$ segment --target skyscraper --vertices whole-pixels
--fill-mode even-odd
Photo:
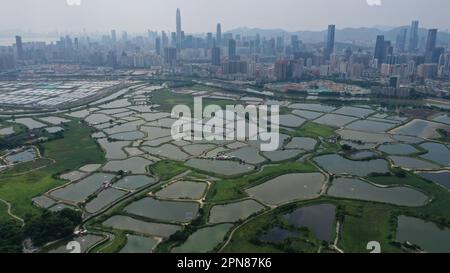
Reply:
[[[171,66],[172,66],[176,65],[177,59],[177,49],[173,47],[169,47],[164,49],[164,57],[165,63]]]
[[[24,56],[23,49],[22,38],[23,37],[19,36],[14,37],[16,38],[16,46],[18,59],[22,60]]]
[[[436,46],[437,38],[437,29],[429,29],[427,38],[426,47],[426,52],[430,52],[433,51]]]
[[[171,46],[176,48],[177,46],[177,33],[175,32],[171,32]]]
[[[162,46],[161,48],[162,44],[161,43],[161,38],[159,37],[158,36],[155,40],[155,44],[156,54],[160,56],[161,56],[162,51],[161,50]]]
[[[178,49],[181,48],[182,42],[182,35],[181,18],[181,14],[180,9],[177,9],[176,14],[176,46]]]
[[[410,37],[408,51],[412,53],[417,51],[419,43],[419,32],[418,34],[419,28],[419,21],[413,21],[411,27],[410,33]]]
[[[213,46],[213,36],[212,32],[208,32],[207,35],[206,40],[206,44],[208,48],[212,48]]]
[[[220,66],[221,62],[220,49],[220,47],[213,47],[212,50],[212,65],[219,66]]]
[[[216,36],[217,46],[221,46],[222,42],[222,34],[221,25],[219,22],[217,25]]]
[[[284,38],[282,37],[277,37],[276,42],[276,47],[277,53],[283,53],[284,48],[285,48],[284,42]]]
[[[111,39],[113,43],[116,43],[117,41],[117,37],[116,30],[111,30]]]
[[[169,40],[167,35],[165,31],[162,31],[161,34],[162,44],[162,48],[167,48],[169,45]]]
[[[334,52],[335,38],[335,25],[329,25],[328,28],[326,51],[326,58],[329,59],[331,54],[335,53]]]
[[[385,35],[378,35],[376,41],[376,43],[374,53],[374,58],[378,60],[378,64],[384,63],[386,56],[386,42],[384,36]]]
[[[300,49],[300,43],[299,39],[297,35],[293,35],[292,37],[291,35],[291,44],[292,50],[294,53],[299,51]]]
[[[408,29],[404,28],[400,30],[400,32],[397,37],[396,42],[396,48],[397,52],[401,53],[405,51],[406,44],[407,30]]]
[[[435,51],[437,40],[437,29],[429,29],[426,43],[425,52],[426,62],[432,62],[432,57],[434,49]]]
[[[230,39],[228,42],[228,54],[229,60],[235,60],[237,59],[236,52],[236,41],[234,39]]]

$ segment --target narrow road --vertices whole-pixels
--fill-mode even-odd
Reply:
[[[21,222],[22,224],[22,228],[25,224],[25,223],[23,219],[17,216],[11,212],[12,207],[10,203],[2,199],[0,199],[0,202],[4,203],[7,207],[7,211],[8,215],[9,215],[15,219]]]
[[[231,241],[232,238],[235,232],[241,228],[243,226],[256,218],[261,217],[273,211],[274,209],[272,208],[262,213],[248,219],[238,226],[232,230],[227,239],[220,249],[219,248],[218,253],[221,253]]]
[[[338,245],[340,234],[341,229],[341,225],[339,221],[337,221],[336,228],[336,237],[334,242],[332,246],[334,249],[340,253],[344,253],[344,251],[339,248]]]

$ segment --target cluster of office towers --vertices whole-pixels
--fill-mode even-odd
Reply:
[[[395,58],[396,55],[404,53],[416,54],[423,53],[426,63],[438,63],[440,55],[444,52],[445,48],[436,47],[438,30],[436,29],[429,29],[425,45],[422,53],[419,44],[420,43],[419,36],[419,21],[413,21],[409,30],[409,43],[407,43],[408,32],[408,28],[403,28],[398,35],[396,39],[395,48],[390,41],[385,40],[384,34],[377,36],[374,54],[374,58],[377,59],[379,64],[387,62],[389,63],[395,61],[390,58]]]

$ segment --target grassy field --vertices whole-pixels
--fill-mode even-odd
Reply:
[[[259,217],[247,223],[243,226],[238,229],[234,234],[229,244],[225,248],[222,252],[233,253],[282,253],[283,251],[278,249],[271,245],[267,244],[261,245],[257,245],[249,241],[254,238],[256,234],[255,233],[260,230],[264,226],[270,223],[270,218],[266,216],[262,216],[264,217]]]
[[[266,166],[261,172],[250,175],[246,175],[236,179],[224,179],[213,183],[213,185],[207,198],[208,202],[220,202],[238,199],[247,196],[243,189],[256,185],[284,174],[293,173],[304,173],[317,171],[317,169],[311,165],[298,162],[293,162],[280,165]]]
[[[168,160],[164,160],[158,162],[150,167],[150,171],[154,174],[160,177],[160,179],[164,181],[173,178],[173,177],[182,173],[188,170],[182,163],[175,161]]]
[[[64,183],[64,182],[54,178],[55,174],[77,169],[87,164],[104,163],[104,156],[102,151],[94,140],[90,136],[92,132],[91,129],[76,122],[69,123],[64,138],[49,142],[42,145],[44,157],[55,159],[56,163],[50,166],[34,171],[25,174],[14,176],[14,172],[0,175],[0,198],[4,199],[12,204],[13,212],[19,216],[24,217],[28,214],[35,214],[39,212],[32,204],[31,199],[51,189]]]
[[[306,122],[306,123],[295,131],[293,132],[288,132],[291,136],[300,137],[311,137],[316,138],[320,137],[327,138],[336,135],[335,130],[332,128],[328,126],[319,124],[312,122]]]
[[[18,164],[2,173],[1,176],[5,178],[9,176],[16,176],[21,175],[32,170],[33,170],[47,166],[49,166],[53,164],[53,160],[49,159],[41,158],[35,160]]]
[[[187,88],[187,89],[199,91],[217,92],[224,92],[224,90],[219,88],[214,87],[200,84],[196,84],[192,86]]]
[[[19,222],[16,220],[7,213],[7,205],[2,202],[0,202],[0,226],[3,223],[14,221],[15,221]]]
[[[127,232],[118,230],[113,232],[114,234],[114,240],[110,241],[108,241],[105,243],[98,246],[91,251],[93,253],[98,253],[96,252],[103,253],[116,253],[120,251],[126,244],[127,240],[126,233]]]
[[[399,252],[400,250],[390,244],[390,238],[392,225],[390,225],[391,213],[391,208],[387,205],[352,202],[344,202],[345,218],[340,239],[338,246],[346,252],[353,253],[366,253],[371,252],[365,248],[370,241],[376,241],[381,244],[382,252]]]

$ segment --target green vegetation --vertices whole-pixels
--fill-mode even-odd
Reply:
[[[63,138],[44,143],[40,147],[43,156],[55,160],[55,164],[41,169],[29,172],[24,174],[16,175],[22,172],[21,168],[14,171],[14,169],[4,174],[0,174],[0,198],[4,199],[12,204],[12,209],[14,213],[23,218],[28,214],[35,215],[40,211],[32,205],[31,199],[55,187],[63,184],[64,182],[55,178],[60,174],[67,171],[77,169],[87,164],[104,163],[104,158],[103,153],[95,141],[90,136],[92,132],[90,128],[77,122],[71,122]]]
[[[14,218],[10,216],[7,212],[7,205],[0,201],[0,228],[3,223],[8,223],[6,222],[13,221],[14,219]]]
[[[269,180],[281,175],[291,173],[305,173],[318,171],[313,165],[297,162],[285,163],[287,164],[268,166],[264,167],[260,172],[252,175],[247,175],[234,179],[224,179],[213,183],[213,185],[207,198],[208,202],[220,202],[233,200],[245,197],[247,196],[244,190],[250,187],[255,186]]]
[[[199,91],[216,92],[222,92],[225,91],[219,88],[214,87],[200,84],[194,84],[193,86],[189,87],[189,89]]]
[[[337,206],[336,218],[341,225],[338,247],[345,252],[370,252],[366,248],[368,242],[377,241],[381,243],[383,252],[400,252],[398,245],[394,243],[398,215],[407,215],[434,222],[441,226],[450,227],[450,192],[436,185],[400,168],[391,168],[391,174],[371,174],[367,179],[379,185],[406,185],[422,191],[432,198],[430,203],[422,207],[414,208],[354,200],[332,198],[325,195],[314,200],[297,202],[277,207],[268,207],[244,220],[237,221],[231,238],[224,248],[224,252],[245,252],[249,253],[264,252],[334,252],[326,242],[320,242],[309,229],[291,226],[282,216],[286,213],[307,205],[327,202]],[[83,165],[105,163],[104,155],[98,143],[90,137],[93,132],[84,121],[75,121],[62,125],[66,132],[48,135],[43,129],[29,130],[24,126],[0,120],[0,128],[12,126],[15,131],[13,135],[1,138],[0,149],[21,146],[27,141],[40,137],[49,137],[49,141],[36,144],[44,158],[16,165],[0,174],[0,198],[12,204],[12,213],[25,220],[25,226],[7,213],[7,206],[0,202],[0,252],[20,252],[23,238],[31,237],[36,246],[70,236],[77,225],[82,221],[80,213],[69,209],[54,213],[39,209],[31,204],[31,199],[65,183],[58,178],[60,174],[78,169]],[[123,208],[162,188],[169,180],[192,169],[183,179],[187,181],[211,181],[211,186],[198,216],[190,223],[158,245],[156,252],[170,252],[173,247],[183,244],[193,233],[206,226],[209,218],[208,213],[214,205],[234,202],[248,197],[245,190],[285,174],[318,172],[311,159],[320,154],[345,153],[345,157],[356,151],[348,145],[339,145],[340,138],[332,127],[308,121],[293,131],[282,129],[282,133],[294,137],[309,137],[318,140],[315,151],[272,165],[261,164],[252,168],[251,173],[245,175],[227,176],[195,170],[185,166],[183,161],[163,160],[148,167],[147,171],[163,182],[135,192],[100,215],[89,220],[85,225],[90,232],[109,233],[111,237],[95,247],[91,252],[114,253],[119,251],[127,244],[127,234],[136,234],[102,226],[103,222],[113,215],[127,215]],[[181,104],[193,107],[193,95],[171,92],[171,88],[211,92],[240,92],[231,86],[223,89],[195,83],[192,79],[162,76],[153,83],[168,83],[168,87],[147,94],[153,103],[160,105],[158,111],[171,111],[173,106]],[[276,227],[297,233],[296,237],[270,243],[262,240],[261,236]],[[203,107],[213,104],[223,107],[237,103],[232,100],[211,99],[203,98]],[[361,102],[344,102],[331,97],[324,101],[336,106],[357,104]],[[441,140],[449,142],[449,133],[441,130]],[[292,109],[281,107],[281,114],[290,114]],[[271,99],[286,100],[285,93]],[[132,216],[137,220],[151,221],[143,217]],[[336,220],[332,232],[332,239],[336,234]],[[419,152],[414,156],[427,152],[418,146]],[[117,171],[119,175],[124,176],[124,171]],[[381,154],[380,158],[386,158],[387,154]],[[301,156],[304,162],[296,161]]]
[[[18,164],[2,173],[2,177],[13,176],[21,175],[25,173],[26,172],[32,171],[43,167],[49,166],[53,164],[53,160],[49,159],[41,158],[35,160]]]
[[[264,226],[270,225],[273,214],[260,217],[258,217],[247,223],[236,231],[231,239],[229,244],[225,247],[224,252],[233,253],[240,253],[244,252],[253,253],[279,253],[283,251],[269,244],[259,244],[256,242],[257,240],[258,233],[262,228]]]
[[[334,136],[336,134],[334,129],[328,126],[319,124],[312,122],[306,122],[306,123],[296,130],[297,131],[291,132],[285,132],[288,134],[295,137],[311,137],[316,138],[320,137],[327,138]]]
[[[23,236],[21,227],[19,223],[12,221],[4,221],[3,215],[0,215],[2,221],[0,225],[0,253],[16,253],[21,252],[22,248],[22,242]]]
[[[72,234],[74,230],[81,222],[81,212],[69,209],[63,209],[62,211],[56,212],[45,211],[42,215],[26,220],[26,225],[24,229],[24,235],[32,239],[33,243],[37,246],[41,246],[48,242],[51,242],[68,236]]]
[[[391,220],[391,207],[385,205],[354,202],[343,202],[344,223],[342,228],[339,245],[345,252],[356,253],[367,253],[370,251],[366,249],[367,243],[374,241],[378,241],[382,247],[382,252],[399,252],[398,248],[391,244],[392,236],[394,233],[393,226]]]
[[[440,140],[444,142],[450,142],[450,132],[442,129],[438,129],[437,132],[438,132],[440,136]]]
[[[103,253],[116,253],[118,252],[126,245],[127,241],[126,232],[124,231],[120,231],[116,230],[112,233],[114,234],[114,239],[111,241],[107,241],[106,244],[101,244],[97,247],[90,252],[94,253],[98,252]]]
[[[164,160],[158,162],[150,167],[150,171],[154,174],[160,177],[160,179],[164,181],[172,178],[188,170],[183,164],[183,163],[175,161],[169,160]]]
[[[65,209],[58,212],[54,212],[46,211],[38,216],[34,216],[26,220],[26,224],[23,229],[17,222],[11,221],[3,222],[0,226],[0,253],[17,253],[22,251],[22,241],[26,238],[30,238],[35,246],[42,246],[46,243],[61,239],[71,235],[76,227],[81,223],[81,212],[69,209]]]

